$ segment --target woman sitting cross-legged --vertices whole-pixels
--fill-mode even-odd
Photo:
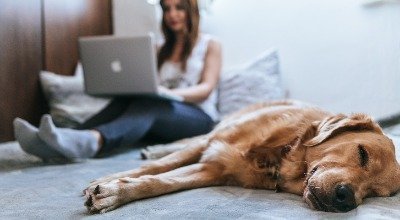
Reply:
[[[216,87],[218,83],[221,66],[221,45],[210,36],[199,32],[199,12],[196,0],[161,0],[160,3],[163,10],[162,29],[166,41],[158,50],[158,64],[160,87],[164,92],[183,97],[184,102],[173,101],[159,98],[140,97],[130,98],[116,98],[103,110],[94,116],[77,129],[59,128],[54,125],[51,116],[43,115],[38,129],[26,121],[18,118],[14,120],[14,128],[15,136],[24,151],[37,156],[45,160],[56,158],[65,158],[70,160],[94,157],[100,152],[106,152],[113,148],[118,147],[123,143],[133,144],[145,136],[149,136],[153,138],[171,141],[202,134],[209,132],[218,118],[216,107],[217,98],[216,93]]]

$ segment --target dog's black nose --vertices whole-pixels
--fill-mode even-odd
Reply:
[[[355,199],[354,192],[351,187],[350,187],[347,185],[338,185],[335,189],[335,195],[333,203],[335,208],[339,211],[343,212],[347,212],[357,207]]]

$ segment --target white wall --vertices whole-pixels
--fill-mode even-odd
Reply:
[[[224,62],[226,67],[248,60],[270,47],[278,48],[280,52],[282,73],[285,82],[290,91],[292,98],[308,101],[335,112],[366,112],[378,118],[392,115],[400,112],[400,0],[393,0],[385,4],[379,4],[368,7],[362,6],[363,0],[215,0],[209,11],[203,14],[202,21],[202,29],[217,36],[223,44],[224,50]],[[119,17],[115,22],[114,26],[116,30],[121,27],[125,19],[142,19],[129,12],[128,8],[124,7],[125,11],[119,10],[115,4],[131,2],[133,0],[114,0],[115,15]],[[135,30],[124,27],[125,31],[129,32]]]
[[[113,0],[113,6],[112,4],[113,12],[113,22],[114,34],[119,36],[134,35],[138,35],[152,31],[153,32],[158,30],[158,22],[159,16],[157,11],[155,7],[150,4],[145,0]]]

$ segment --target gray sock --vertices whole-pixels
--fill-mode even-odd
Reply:
[[[76,130],[68,128],[57,128],[54,124],[52,120],[50,115],[44,115],[41,120],[38,133],[40,138],[49,145],[58,151],[66,157],[70,159],[80,159],[93,157],[97,153],[98,149],[98,141],[94,134],[89,130]]]
[[[38,133],[38,129],[30,124],[30,123],[22,119],[16,118],[13,123],[14,127],[14,134],[21,147],[25,152],[36,156],[44,160],[61,159],[65,159],[65,157],[55,150],[49,146],[39,138]]]

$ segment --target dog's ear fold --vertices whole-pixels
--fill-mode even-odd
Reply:
[[[317,121],[313,123],[316,133],[315,137],[306,142],[304,145],[309,146],[314,146],[321,143],[330,137],[340,132],[351,130],[371,130],[382,134],[383,132],[379,125],[372,120],[368,115],[357,113],[358,114],[353,114],[348,117],[346,115],[340,114],[334,116],[328,117],[321,121]]]

